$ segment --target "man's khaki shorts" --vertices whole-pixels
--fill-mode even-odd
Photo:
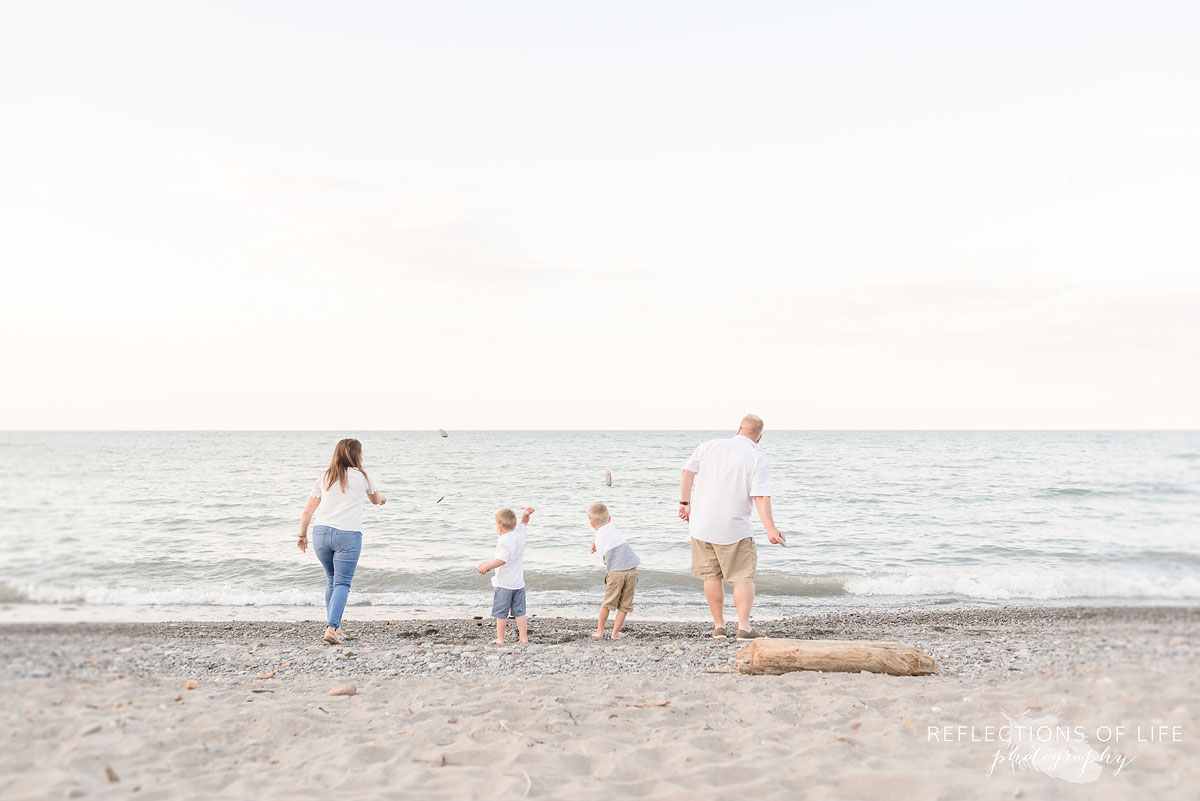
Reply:
[[[607,573],[605,577],[605,593],[602,603],[603,607],[614,611],[618,610],[627,613],[631,612],[633,608],[633,600],[638,579],[638,569],[634,568]]]
[[[733,544],[719,545],[701,541],[695,538],[691,539],[692,555],[691,575],[705,580],[722,579],[731,584],[754,581],[757,562],[757,549],[753,537],[746,537]]]

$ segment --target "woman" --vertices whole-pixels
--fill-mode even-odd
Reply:
[[[330,466],[314,484],[301,518],[301,532],[297,544],[301,551],[307,551],[308,538],[307,531],[315,511],[319,522],[313,528],[315,551],[327,574],[325,595],[327,626],[323,639],[330,644],[342,644],[342,639],[338,631],[361,550],[363,497],[378,505],[386,504],[386,497],[377,490],[363,469],[361,443],[356,439],[343,439],[337,443]]]

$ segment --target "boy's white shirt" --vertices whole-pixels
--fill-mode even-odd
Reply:
[[[526,523],[519,523],[514,530],[497,536],[495,558],[506,562],[496,569],[492,581],[492,586],[508,589],[521,589],[525,587],[523,575],[523,558],[526,540]]]
[[[611,521],[595,531],[594,541],[597,553],[601,556],[607,570],[626,570],[640,565],[640,560],[615,525]]]
[[[595,538],[596,552],[603,557],[603,555],[619,545],[627,543],[624,537],[620,532],[615,525],[611,521],[595,530]]]

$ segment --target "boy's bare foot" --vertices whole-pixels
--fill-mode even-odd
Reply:
[[[591,637],[595,639],[602,639],[605,634],[601,631],[591,633]]]
[[[613,632],[610,639],[615,640],[622,639],[628,636],[623,632]]]
[[[489,642],[491,643],[489,644],[500,645],[504,644],[504,640],[500,639],[495,639]]]
[[[520,638],[518,642],[521,643],[527,644],[529,639],[525,638]]]

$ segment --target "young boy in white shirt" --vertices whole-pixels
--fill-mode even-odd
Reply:
[[[497,542],[494,560],[478,565],[477,572],[484,575],[495,568],[496,573],[491,580],[494,588],[492,615],[496,620],[496,637],[492,644],[503,644],[507,621],[510,613],[515,617],[520,643],[527,643],[526,595],[523,574],[523,558],[526,540],[526,528],[535,509],[526,507],[519,524],[512,509],[505,508],[495,514]]]
[[[599,613],[597,631],[590,636],[597,639],[603,638],[609,612],[616,611],[611,639],[616,640],[627,636],[621,629],[628,613],[632,611],[634,594],[638,579],[638,567],[640,560],[611,520],[610,514],[605,504],[597,503],[588,508],[588,519],[596,534],[591,549],[592,553],[599,552],[606,566],[605,593]]]

